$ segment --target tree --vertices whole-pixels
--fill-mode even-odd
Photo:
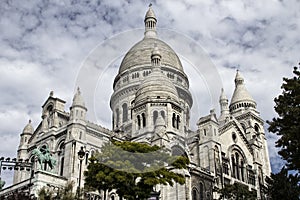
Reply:
[[[179,171],[182,169],[186,169],[189,162],[188,158],[184,156],[171,156],[169,152],[165,152],[162,148],[141,143],[125,141],[125,142],[112,141],[102,146],[101,153],[97,153],[95,157],[91,158],[87,169],[84,173],[85,177],[85,187],[91,189],[98,190],[99,192],[104,191],[105,195],[104,200],[106,197],[106,193],[114,188],[117,194],[122,198],[123,197],[129,200],[140,199],[144,199],[148,198],[153,190],[153,187],[158,184],[171,185],[171,186],[176,182],[180,184],[185,184],[185,175]]]
[[[249,191],[248,185],[247,187],[246,185],[239,183],[236,183],[232,184],[225,184],[224,188],[218,190],[218,194],[219,192],[221,194],[219,199],[221,200],[222,199],[239,200],[255,200],[257,199],[257,195],[256,191]]]
[[[54,191],[50,188],[44,186],[44,187],[41,188],[38,192],[38,199],[41,200],[52,200],[54,197]]]
[[[266,121],[270,125],[268,130],[280,136],[280,138],[276,142],[276,147],[279,147],[280,149],[278,153],[286,162],[286,168],[283,167],[279,173],[275,174],[271,174],[271,177],[266,178],[267,186],[267,192],[269,196],[273,199],[288,199],[294,200],[299,199],[300,191],[299,183],[300,159],[300,137],[299,133],[300,127],[300,70],[295,66],[293,72],[295,77],[289,78],[283,78],[283,83],[281,87],[283,91],[278,97],[274,99],[275,105],[275,110],[279,116],[271,121]],[[288,174],[290,170],[292,173]]]
[[[77,199],[76,196],[73,192],[74,184],[74,182],[68,182],[65,186],[64,188],[60,189],[58,194],[57,195],[56,199],[64,200],[68,200],[81,199],[78,197]]]
[[[41,200],[54,200],[52,199],[61,200],[73,200],[77,199],[79,200],[81,198],[76,198],[76,196],[73,192],[74,184],[74,182],[67,182],[64,188],[59,188],[59,190],[55,191],[54,189],[45,186],[41,188],[38,192],[38,199]]]
[[[280,149],[278,153],[287,163],[286,164],[288,170],[297,170],[299,173],[300,167],[300,111],[300,70],[295,66],[293,72],[295,77],[291,78],[283,78],[283,83],[281,87],[283,89],[282,93],[278,97],[274,99],[275,103],[275,110],[279,115],[271,121],[266,122],[271,126],[267,129],[271,132],[275,133],[281,137],[276,142],[276,147],[279,147]],[[300,68],[300,62],[299,65]]]
[[[271,176],[266,178],[267,186],[267,192],[268,196],[272,198],[274,200],[280,199],[281,200],[299,200],[300,193],[300,189],[298,184],[299,180],[299,176],[297,175],[288,174],[288,170],[283,167],[279,173],[275,174],[272,173]]]

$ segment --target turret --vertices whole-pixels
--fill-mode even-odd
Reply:
[[[32,124],[31,125],[31,120],[29,120],[28,124],[25,126],[20,136],[21,136],[20,141],[19,150],[26,149],[27,149],[28,141],[32,135],[34,130]]]
[[[86,108],[84,100],[81,94],[80,88],[78,87],[76,92],[73,98],[73,100],[72,105],[70,109],[71,113],[70,116],[71,120],[85,120],[86,118],[86,116],[87,108]]]
[[[152,69],[150,75],[145,78],[138,88],[135,97],[133,108],[133,119],[135,119],[132,128],[134,136],[140,136],[148,134],[147,138],[152,137],[151,133],[152,134],[155,130],[157,125],[156,123],[159,116],[161,116],[165,123],[166,129],[168,131],[175,132],[178,134],[183,134],[183,128],[182,117],[183,113],[182,108],[180,104],[179,97],[178,93],[174,85],[170,79],[162,72],[161,67],[161,59],[162,57],[159,50],[156,44],[151,54],[151,61]]]
[[[225,94],[224,89],[222,88],[220,97],[219,102],[220,104],[221,114],[218,120],[220,122],[225,122],[228,118],[230,114],[229,111],[228,103],[228,99]]]
[[[215,110],[211,110],[209,115],[200,118],[197,123],[200,142],[199,149],[199,154],[200,166],[212,172],[220,172],[220,156],[221,149],[219,141],[219,133],[218,126],[219,128],[219,123],[216,116]]]
[[[256,110],[256,103],[246,88],[244,83],[244,79],[241,75],[239,71],[237,70],[236,76],[235,79],[235,89],[231,99],[231,102],[229,108],[231,114],[235,114],[237,112],[242,111],[246,109],[252,109]]]
[[[34,129],[31,123],[31,120],[29,120],[28,124],[25,126],[21,134],[20,135],[20,142],[17,153],[17,160],[22,159],[24,160],[29,158],[28,153],[28,143],[30,138],[31,138],[34,131]],[[14,173],[13,184],[17,183],[29,177],[30,172],[23,170],[25,171],[16,170]]]

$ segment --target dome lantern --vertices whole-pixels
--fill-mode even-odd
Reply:
[[[161,55],[155,42],[155,46],[153,52],[152,50],[151,58],[151,62],[153,69],[160,68],[161,60]]]
[[[156,27],[157,20],[153,10],[152,9],[152,4],[150,4],[149,7],[148,11],[146,13],[144,21],[145,25],[145,34],[144,32],[145,38],[157,38]]]

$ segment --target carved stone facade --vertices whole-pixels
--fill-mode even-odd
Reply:
[[[192,200],[217,198],[218,194],[212,191],[217,188],[222,188],[226,184],[232,184],[238,182],[248,186],[250,190],[256,190],[260,199],[262,187],[265,183],[265,176],[270,175],[270,166],[266,138],[263,126],[263,122],[256,107],[256,103],[247,90],[240,72],[237,72],[235,80],[236,87],[230,103],[222,90],[220,97],[221,112],[219,116],[212,109],[209,115],[200,118],[197,124],[198,128],[194,131],[190,130],[190,112],[193,102],[192,96],[189,90],[189,81],[179,58],[169,45],[159,39],[156,29],[157,20],[151,6],[145,15],[145,34],[143,39],[132,47],[124,57],[113,85],[114,91],[111,97],[110,104],[113,115],[113,130],[109,130],[86,120],[87,109],[79,89],[74,96],[70,112],[65,111],[65,101],[55,97],[52,91],[42,107],[42,119],[37,128],[33,129],[31,122],[24,128],[18,150],[18,159],[28,159],[34,162],[32,153],[34,149],[48,148],[57,162],[55,169],[48,169],[46,165],[42,172],[35,167],[35,175],[32,181],[36,184],[31,192],[35,192],[44,185],[50,185],[54,187],[61,187],[68,181],[73,181],[78,185],[79,163],[77,153],[83,145],[86,157],[83,163],[83,171],[87,166],[89,157],[113,136],[123,140],[128,140],[147,143],[153,145],[162,145],[169,148],[173,155],[185,155],[190,159],[191,163],[188,170],[183,171],[186,177],[185,185],[163,186],[157,186],[162,200],[186,199]],[[14,183],[16,184],[29,179],[30,173],[25,171],[15,172]],[[117,195],[112,193],[110,198]]]

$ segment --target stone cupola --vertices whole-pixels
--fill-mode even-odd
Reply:
[[[79,119],[84,120],[86,117],[87,108],[86,108],[84,100],[81,94],[80,88],[78,87],[76,92],[73,98],[72,107],[71,105],[70,111],[71,109],[71,113],[70,115],[71,119]]]
[[[247,109],[249,108],[256,109],[256,103],[246,88],[244,83],[244,79],[241,75],[241,73],[237,70],[236,76],[235,79],[235,89],[231,99],[231,102],[229,108],[230,112],[235,112],[242,109]]]

